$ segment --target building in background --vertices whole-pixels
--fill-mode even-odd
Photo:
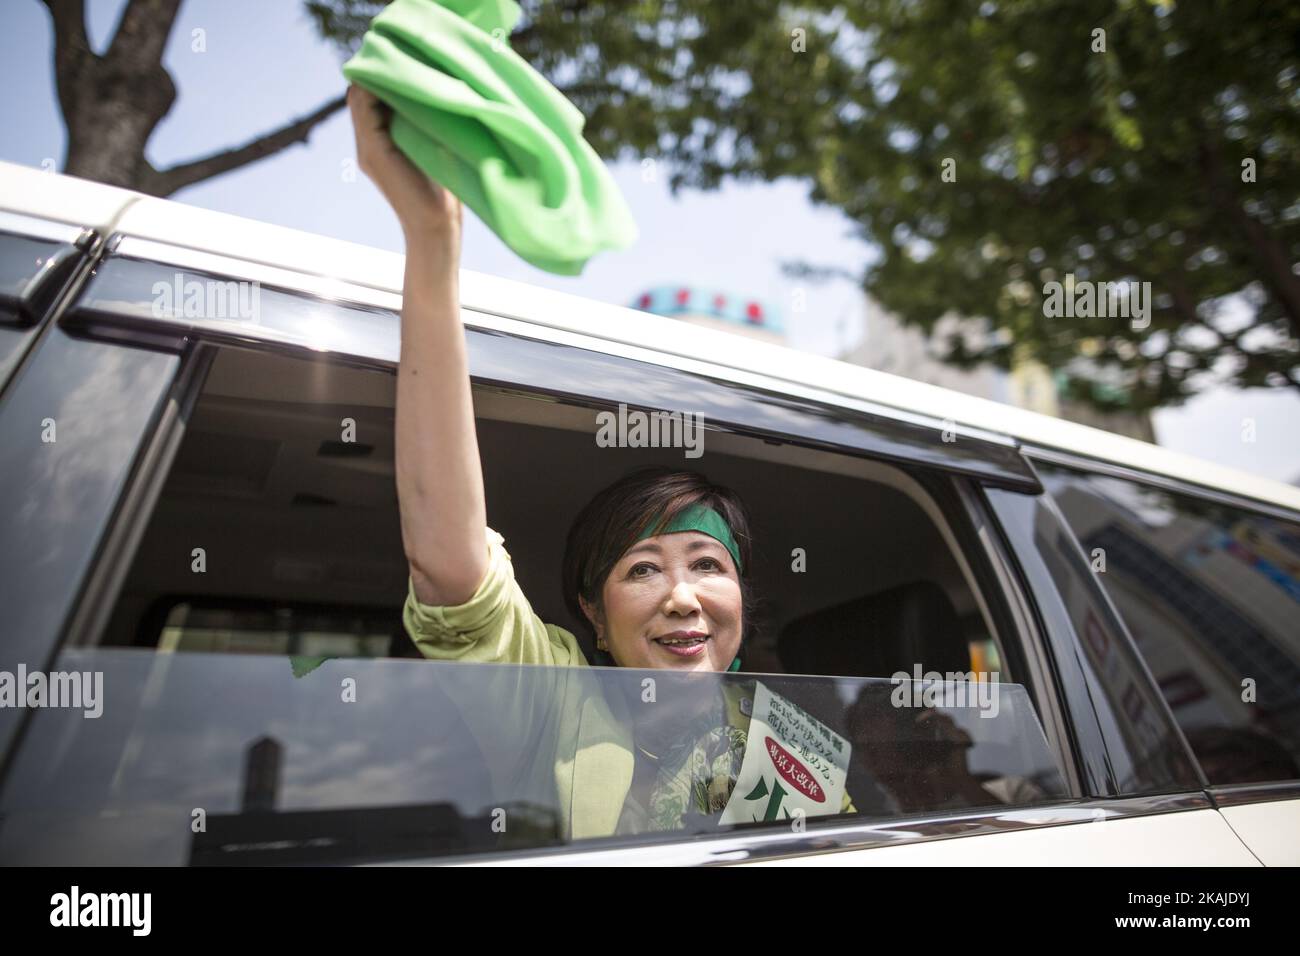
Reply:
[[[933,334],[928,336],[919,328],[904,325],[869,297],[863,310],[864,335],[859,343],[838,357],[842,360],[926,383],[1001,402],[1022,403],[1012,399],[1012,382],[1006,373],[988,364],[968,371],[945,363],[937,357],[950,336],[959,335],[974,349],[984,344],[985,333],[979,322],[947,315],[937,322]],[[1032,396],[1032,383],[1026,382],[1022,389]],[[1025,405],[1053,414],[1055,409]],[[1040,386],[1036,400],[1044,399],[1044,391]]]
[[[1060,394],[1060,377],[1038,361],[1024,357],[1014,360],[1009,372],[987,364],[965,371],[941,360],[951,336],[960,336],[970,349],[978,349],[987,343],[988,333],[982,321],[954,316],[943,316],[929,335],[914,326],[905,326],[871,299],[866,300],[864,311],[865,334],[860,343],[838,356],[841,360],[1072,421],[1153,443],[1156,437],[1149,413],[1104,412]]]
[[[1095,427],[1154,443],[1155,437],[1151,417],[1148,413],[1104,412],[1060,394],[1061,377],[1036,360],[1025,357],[1015,360],[1009,371],[987,364],[964,370],[941,360],[951,336],[960,336],[971,351],[987,345],[989,333],[982,321],[950,315],[940,318],[931,334],[903,324],[868,297],[863,310],[865,333],[860,342],[837,356],[840,360]],[[781,313],[769,303],[757,298],[709,288],[683,284],[657,286],[639,294],[631,304],[632,308],[777,344],[786,344],[786,331]],[[1108,389],[1104,379],[1096,386],[1104,392]],[[1121,395],[1118,389],[1110,388],[1110,394]]]
[[[778,344],[785,344],[785,329],[780,312],[770,304],[754,297],[688,285],[666,285],[650,289],[640,294],[631,304],[633,308],[659,315],[678,319],[697,325],[712,328]]]

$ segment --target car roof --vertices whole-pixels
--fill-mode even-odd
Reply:
[[[1060,451],[1300,510],[1300,488],[1113,433],[838,360],[520,282],[462,269],[460,287],[463,308],[528,323],[542,330],[576,334],[594,343],[628,346],[802,386],[957,425],[1003,435],[1029,445]],[[301,278],[292,285],[309,292],[322,281],[390,301],[401,292],[404,257],[400,254],[209,210],[17,164],[0,162],[0,210],[204,252],[275,268],[278,274]]]

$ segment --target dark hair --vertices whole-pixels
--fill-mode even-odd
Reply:
[[[604,584],[613,567],[651,521],[661,517],[655,527],[662,527],[687,507],[699,502],[717,511],[731,529],[741,560],[739,573],[742,601],[742,648],[753,627],[756,605],[751,586],[752,541],[747,513],[739,496],[732,489],[714,484],[697,472],[655,466],[635,470],[597,493],[576,516],[567,535],[562,572],[563,595],[571,613],[594,639],[594,630],[578,603],[579,594],[599,609]]]

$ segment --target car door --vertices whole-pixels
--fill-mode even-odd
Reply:
[[[1010,821],[1004,832],[965,837],[958,821],[939,819],[926,822],[936,834],[961,838],[917,841],[858,852],[767,861],[773,864],[842,865],[954,865],[1257,866],[1261,862],[1222,808],[1220,798],[1205,788],[1203,778],[1148,669],[1094,578],[1090,565],[1051,496],[989,487],[971,488],[966,496],[1005,589],[1021,615],[1021,627],[1039,635],[1071,717],[1070,732],[1081,761],[1081,787],[1088,797],[1073,806],[1006,811],[1006,817],[1032,819],[1037,826],[1020,828]]]
[[[973,434],[952,442],[948,425],[778,382],[570,335],[554,336],[523,318],[465,314],[492,520],[507,532],[519,580],[542,618],[578,630],[550,583],[568,519],[599,484],[641,460],[683,460],[681,448],[601,447],[594,424],[613,407],[700,413],[709,424],[707,467],[760,502],[769,554],[759,570],[775,628],[747,654],[749,672],[684,681],[617,668],[518,668],[420,660],[400,621],[406,574],[392,485],[392,402],[398,324],[391,297],[361,288],[318,298],[280,271],[129,238],[117,245],[51,334],[53,367],[36,366],[20,426],[73,369],[84,386],[55,415],[76,423],[77,447],[111,450],[78,514],[58,611],[34,629],[51,672],[102,675],[107,694],[102,718],[63,708],[30,713],[0,787],[0,859],[6,862],[182,864],[517,860],[721,863],[897,854],[970,853],[994,840],[1030,857],[1047,846],[1091,860],[1131,861],[1135,828],[1149,829],[1152,853],[1200,863],[1250,859],[1206,797],[1160,699],[1088,589],[1061,591],[1076,559],[1054,537],[1044,552],[1042,487],[1011,441]],[[758,683],[782,702],[766,709],[789,725],[761,755],[774,765],[735,798],[748,815],[735,825],[702,818],[685,830],[575,836],[555,797],[555,765],[534,760],[541,728],[573,726],[547,747],[593,745],[592,702],[675,715],[723,687],[758,708]],[[808,787],[807,767],[822,766],[852,811],[806,790],[815,814],[788,813],[789,784]],[[503,706],[542,706],[541,720],[501,720]],[[256,315],[241,315],[242,287],[258,277]],[[60,517],[58,487],[25,474]],[[1082,641],[1113,640],[1111,654],[1092,660]]]

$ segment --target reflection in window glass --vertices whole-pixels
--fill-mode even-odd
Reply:
[[[263,606],[240,606],[233,602],[217,607],[179,601],[168,610],[157,640],[158,651],[296,655],[331,657],[383,657],[389,655],[393,641],[390,616],[369,610],[332,609],[315,611],[287,605],[271,608]]]
[[[49,709],[35,716],[0,800],[0,861],[7,863],[233,864],[379,861],[565,845],[626,845],[755,828],[790,828],[792,819],[844,820],[1038,803],[1062,798],[1065,789],[1026,692],[1020,685],[952,683],[531,666],[199,653],[161,654],[132,648],[65,651],[58,670],[103,673],[103,716],[87,720],[80,711]]]
[[[1211,784],[1225,784],[1283,780],[1300,778],[1300,629],[1295,625],[1300,607],[1300,525],[1118,479],[1044,467],[1043,477],[1094,565],[1104,560],[1104,573],[1098,575],[1124,619]]]
[[[0,232],[0,301],[12,303],[23,298],[31,292],[33,279],[38,276],[56,254],[68,248],[66,244],[56,241]]]

